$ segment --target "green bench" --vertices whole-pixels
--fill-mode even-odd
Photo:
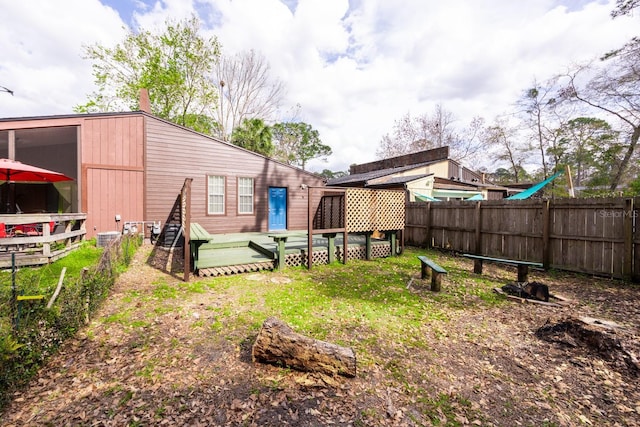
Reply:
[[[474,273],[478,274],[482,274],[483,266],[483,261],[499,263],[516,266],[517,268],[517,282],[523,283],[528,281],[528,277],[529,267],[543,268],[543,264],[536,262],[522,261],[489,257],[472,254],[464,254],[461,256],[474,260]]]
[[[438,293],[441,289],[442,276],[447,274],[447,271],[432,260],[424,256],[417,256],[421,263],[421,277],[423,280],[429,277],[429,273],[431,276],[431,290]]]
[[[198,259],[199,247],[203,244],[209,242],[213,237],[198,223],[190,223],[190,241],[189,243],[190,247],[191,255],[193,262],[194,271],[197,271],[198,267]]]

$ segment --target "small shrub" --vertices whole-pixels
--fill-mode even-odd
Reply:
[[[6,334],[0,341],[0,361],[4,362],[9,360],[15,356],[18,350],[25,345],[18,343],[12,335]]]

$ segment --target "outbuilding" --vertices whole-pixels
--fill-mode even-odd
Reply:
[[[324,186],[324,179],[319,176],[164,120],[143,111],[116,113],[80,114],[0,119],[0,158],[7,158],[60,172],[75,180],[71,182],[35,187],[17,185],[16,193],[21,199],[23,212],[86,213],[87,238],[102,232],[121,231],[125,224],[159,224],[163,227],[180,219],[174,217],[179,210],[180,193],[187,179],[191,179],[191,221],[200,223],[209,233],[226,233],[304,229],[307,225],[307,187]],[[2,191],[8,191],[8,185],[3,185]]]

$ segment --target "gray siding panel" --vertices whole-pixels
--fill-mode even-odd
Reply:
[[[193,178],[191,211],[192,221],[199,223],[211,233],[247,232],[252,231],[268,231],[268,190],[270,186],[287,188],[288,197],[287,228],[291,230],[307,228],[307,191],[300,188],[301,184],[312,186],[323,186],[322,179],[312,174],[279,163],[223,142],[215,140],[156,119],[146,117],[146,163],[145,168],[147,188],[145,194],[146,219],[163,221],[167,219],[186,178]],[[206,175],[221,175],[226,177],[226,215],[206,215]],[[237,180],[240,176],[254,178],[255,192],[254,215],[237,215]]]

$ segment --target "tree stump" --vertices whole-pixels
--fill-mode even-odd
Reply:
[[[303,371],[324,373],[333,375],[337,374],[349,377],[356,377],[356,359],[354,351],[350,348],[310,338],[295,332],[285,323],[274,317],[265,320],[252,348],[252,356],[254,361],[284,366]]]
[[[560,344],[570,349],[582,348],[595,353],[602,358],[625,370],[636,376],[640,375],[640,362],[638,358],[640,346],[636,337],[630,334],[624,334],[620,326],[610,322],[588,318],[576,318],[570,317],[554,323],[549,322],[536,330],[536,336],[541,339]]]

